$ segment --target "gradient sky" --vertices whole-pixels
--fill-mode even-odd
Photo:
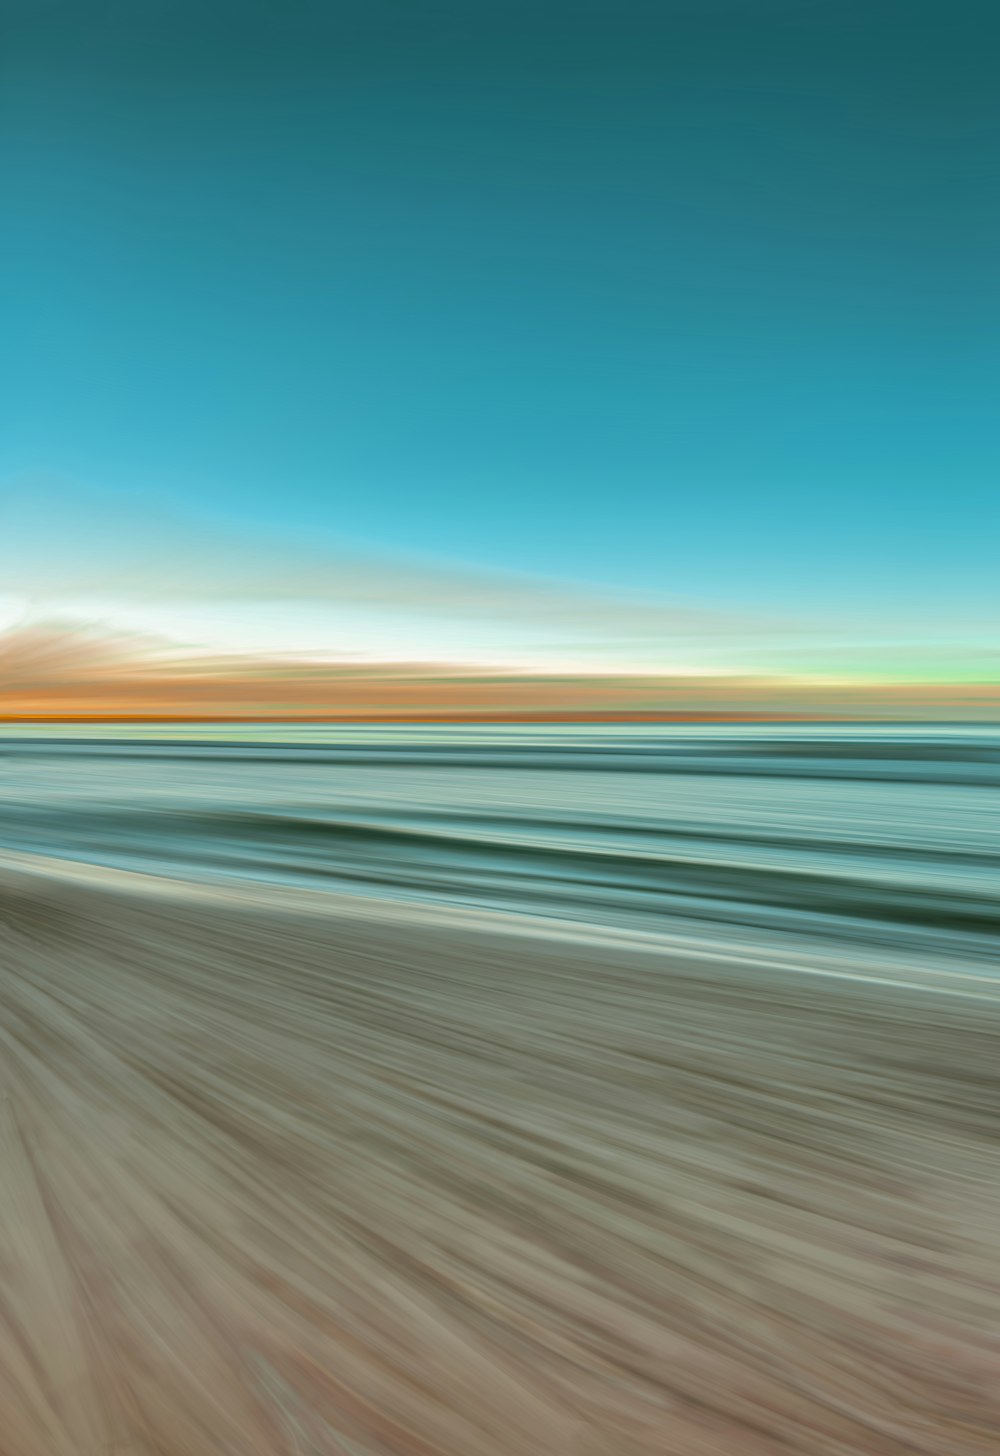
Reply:
[[[141,533],[162,507],[259,542],[426,562],[495,579],[583,584],[595,604],[631,593],[786,637],[803,623],[871,664],[988,662],[1000,607],[1000,434],[996,424],[1000,326],[1000,105],[996,80],[1000,12],[994,4],[776,0],[357,0],[5,0],[0,48],[0,181],[4,190],[2,508],[50,490],[111,493]],[[33,537],[17,538],[18,594],[46,549],[45,512]],[[442,642],[465,617],[454,604],[437,611]],[[405,611],[380,618],[390,637]]]

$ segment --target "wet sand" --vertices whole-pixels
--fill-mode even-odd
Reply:
[[[4,1456],[126,1456],[715,1456],[971,1456],[1000,1449],[1000,1012],[988,982],[914,988],[778,972],[615,945],[506,934],[483,921],[313,909],[323,897],[146,895],[120,889],[114,875],[64,882],[0,874],[0,1453]]]

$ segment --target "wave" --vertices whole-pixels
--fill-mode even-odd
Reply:
[[[877,941],[934,934],[975,957],[995,955],[1000,931],[1000,857],[981,850],[912,845],[877,846],[857,837],[842,842],[734,830],[701,837],[607,819],[598,828],[559,818],[438,814],[350,817],[322,813],[144,805],[111,808],[88,805],[77,810],[7,807],[1,836],[5,847],[184,876],[233,876],[347,887],[384,895],[426,897],[614,922],[649,923],[668,917]]]

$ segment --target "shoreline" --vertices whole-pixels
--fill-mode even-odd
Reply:
[[[247,911],[269,910],[339,921],[351,920],[442,933],[469,931],[662,956],[678,956],[760,972],[826,977],[841,981],[915,989],[1000,1002],[1000,977],[933,963],[922,965],[909,958],[901,966],[898,954],[879,957],[852,944],[838,955],[827,946],[769,934],[760,936],[758,950],[735,950],[702,935],[667,929],[657,931],[456,902],[400,898],[250,879],[192,879],[0,848],[0,890],[21,878],[43,883],[75,885],[103,893]],[[870,970],[847,969],[842,960],[855,967],[867,958]],[[740,936],[746,940],[750,932],[741,927]]]

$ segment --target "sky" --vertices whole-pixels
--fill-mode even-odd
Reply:
[[[825,0],[281,0],[5,0],[0,38],[0,183],[5,201],[0,282],[0,628],[30,612],[95,618],[227,650],[330,651],[406,660],[848,675],[995,677],[1000,673],[1000,432],[997,425],[1000,108],[995,73],[1000,14],[992,4]]]

